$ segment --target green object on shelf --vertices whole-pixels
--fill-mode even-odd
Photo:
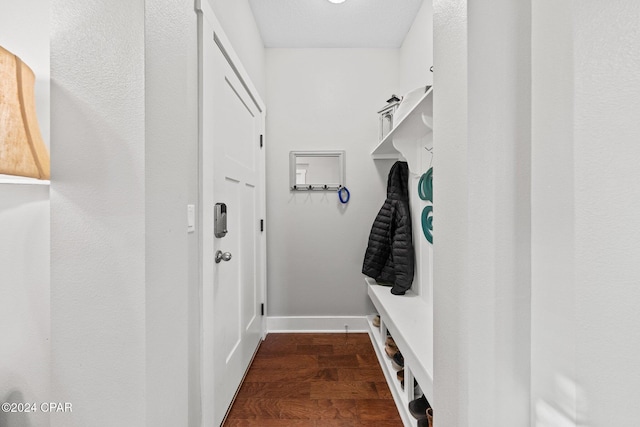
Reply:
[[[422,225],[422,229],[425,236],[428,241],[433,244],[433,236],[432,232],[433,228],[433,206],[431,205],[425,207],[422,212],[421,219]]]
[[[418,183],[418,194],[421,200],[433,202],[433,168],[429,168],[427,172],[422,175]]]

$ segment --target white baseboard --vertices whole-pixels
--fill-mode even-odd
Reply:
[[[335,317],[331,316],[289,316],[285,317],[267,317],[267,333],[277,333],[296,332],[300,333],[311,332],[345,332],[345,324],[347,327],[347,332],[368,332],[366,316],[339,316]]]

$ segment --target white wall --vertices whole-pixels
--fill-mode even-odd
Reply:
[[[434,167],[437,171],[434,175],[434,308],[434,392],[438,422],[454,427],[471,425],[467,412],[466,403],[461,397],[468,393],[467,368],[464,357],[466,344],[459,331],[464,327],[465,311],[460,302],[464,294],[464,287],[468,272],[466,242],[468,231],[466,173],[459,174],[458,170],[465,170],[467,166],[467,156],[464,148],[467,138],[467,54],[466,1],[434,0],[434,150],[437,155]],[[446,204],[443,198],[446,193],[448,200]]]
[[[432,3],[425,0],[400,50],[318,49],[267,49],[267,93],[269,100],[267,128],[269,250],[269,316],[330,316],[367,314],[372,309],[361,286],[360,267],[371,223],[386,195],[386,176],[392,161],[372,161],[369,152],[377,141],[377,112],[391,93],[402,94],[417,87],[432,83],[432,73],[428,71],[432,63]],[[334,195],[291,193],[287,190],[288,178],[288,150],[347,149],[347,187],[357,190],[357,208],[351,207],[343,214],[337,214]],[[416,243],[424,238],[420,229],[421,204],[412,202]],[[332,250],[331,229],[341,230],[345,226],[340,243]],[[365,195],[358,186],[371,180],[377,184],[371,188],[364,187]],[[417,199],[415,188],[419,175],[412,178],[412,196]],[[430,299],[430,280],[423,280],[426,294]],[[346,297],[335,298],[343,289],[349,292]],[[291,235],[290,228],[295,226],[296,232]],[[307,228],[306,223],[316,225]],[[430,160],[425,158],[427,168]]]
[[[640,379],[635,361],[640,350],[637,330],[640,271],[637,264],[640,231],[637,169],[640,103],[638,96],[640,81],[636,71],[640,55],[640,5],[630,0],[611,2],[532,2],[532,8],[507,2],[500,7],[501,14],[485,15],[483,3],[436,2],[436,160],[435,190],[438,231],[435,249],[436,396],[439,421],[447,425],[526,425],[524,402],[531,401],[531,426],[587,425],[592,426],[631,425],[637,420]],[[531,304],[527,311],[527,234],[531,238],[530,269]],[[527,223],[527,172],[531,167],[531,227]],[[526,399],[527,359],[524,354],[530,345],[530,399]],[[527,162],[527,114],[531,117],[531,162]],[[529,22],[531,26],[531,65],[526,48]],[[531,322],[531,343],[527,343],[526,323]],[[529,92],[532,100],[530,114],[526,100]],[[532,82],[526,83],[529,68]]]
[[[347,49],[267,49],[267,90],[268,104],[266,149],[268,177],[267,181],[268,285],[269,316],[356,316],[371,312],[361,271],[364,254],[371,225],[386,196],[386,180],[391,161],[373,161],[369,153],[378,141],[378,111],[384,104],[389,95],[397,90],[399,54],[397,50]],[[289,154],[290,150],[346,150],[346,185],[352,193],[349,205],[341,206],[335,192],[293,193],[289,190]]]
[[[574,164],[574,99],[573,26],[566,23],[573,21],[574,6],[567,2],[539,1],[532,3],[532,244],[532,295],[531,310],[532,333],[531,352],[532,426],[561,425],[576,426],[575,392],[576,388],[576,332],[574,298],[575,293]]]
[[[635,362],[640,351],[638,301],[640,297],[640,270],[638,266],[640,226],[637,213],[640,207],[637,161],[639,157],[640,78],[636,72],[640,58],[640,5],[630,0],[617,0],[604,4],[594,1],[582,2],[578,5],[544,1],[536,2],[533,12],[533,190],[532,194],[533,256],[532,310],[533,314],[532,369],[533,425],[587,425],[591,426],[634,425],[640,414],[636,403],[640,397],[640,376]]]
[[[401,95],[415,88],[433,84],[433,73],[429,71],[433,63],[433,0],[424,0],[422,5],[400,49],[400,66],[399,91],[398,95]]]
[[[50,384],[49,255],[49,187],[37,185],[20,185],[0,183],[0,334],[2,338],[0,346],[0,402],[43,402],[49,400]],[[29,0],[17,2],[3,2],[0,8],[0,44],[23,59],[36,74],[36,106],[39,123],[45,144],[49,146],[49,2],[45,0]],[[29,414],[9,414],[0,412],[0,426],[49,426],[49,415],[41,412]]]
[[[145,149],[146,305],[146,410],[148,426],[172,425],[179,426],[199,426],[200,402],[199,396],[200,384],[200,321],[198,236],[196,232],[188,234],[186,220],[187,204],[197,205],[198,191],[198,121],[197,20],[192,1],[178,2],[170,0],[146,0],[145,19]]]
[[[146,369],[145,326],[145,87],[144,0],[110,2],[75,0],[53,0],[51,42],[52,118],[51,250],[52,401],[73,402],[73,412],[51,416],[51,426],[145,426],[145,375]]]
[[[449,426],[487,425],[506,426],[527,425],[529,420],[530,332],[530,226],[529,222],[530,72],[529,54],[530,44],[530,4],[505,0],[487,2],[437,1],[434,6],[435,31],[434,176],[434,349],[434,390],[439,423]]]
[[[50,338],[49,303],[49,190],[47,186],[0,184],[0,271],[2,275],[0,282],[0,332],[2,336],[0,348],[0,402],[43,402],[49,400],[50,384],[50,357],[49,342]],[[48,425],[48,414],[39,413],[25,414],[9,414],[0,412],[0,426],[20,426],[27,425],[37,427]]]
[[[265,49],[248,0],[207,0],[211,6],[224,31],[261,97],[265,100],[267,91],[265,77]]]
[[[636,304],[640,299],[640,218],[640,185],[638,170],[640,155],[640,77],[638,70],[640,59],[640,3],[632,0],[608,1],[606,7],[594,0],[581,3],[574,16],[575,44],[575,182],[576,304],[577,326],[578,384],[585,396],[578,395],[578,415],[594,426],[631,425],[640,418],[640,409],[636,404],[640,396],[640,372],[637,366],[637,356],[640,352],[640,315]],[[594,207],[594,194],[597,198],[598,207]]]

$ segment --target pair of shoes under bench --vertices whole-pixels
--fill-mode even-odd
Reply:
[[[422,397],[416,399],[412,401],[408,404],[409,411],[413,417],[419,420],[427,419],[427,412],[426,414],[427,409],[431,408],[431,406],[424,395],[420,396]]]

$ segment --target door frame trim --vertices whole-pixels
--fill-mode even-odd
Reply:
[[[266,106],[250,77],[232,46],[232,45],[213,11],[206,1],[200,0],[195,0],[195,6],[198,16],[206,19],[210,24],[214,30],[216,43],[220,46],[223,53],[252,98],[259,110],[264,113],[266,112]],[[203,28],[199,24],[199,31]]]

